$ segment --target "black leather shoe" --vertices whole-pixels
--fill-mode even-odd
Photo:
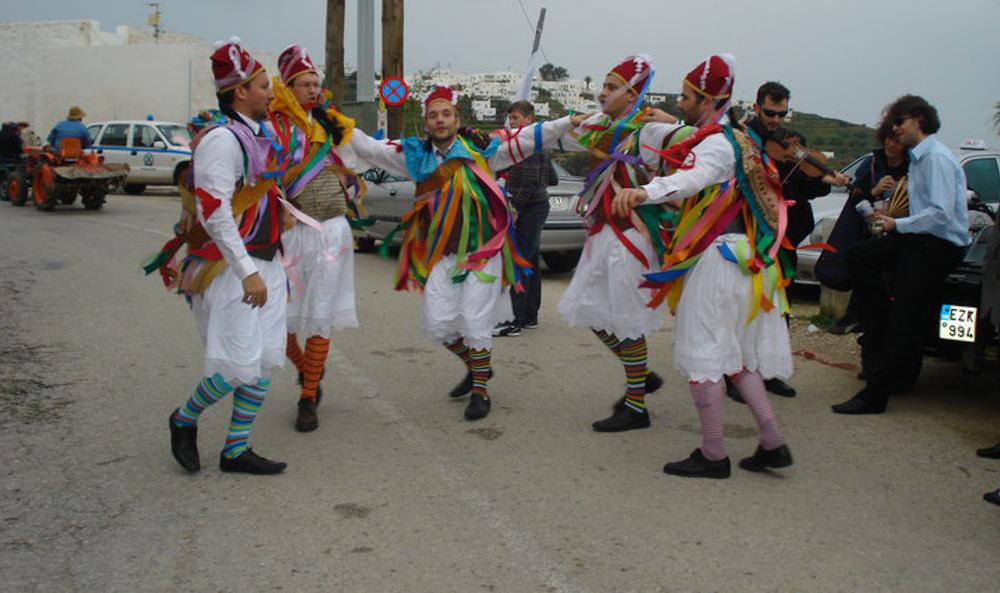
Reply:
[[[835,413],[852,415],[875,414],[880,414],[884,412],[888,404],[883,401],[873,401],[865,398],[863,391],[851,399],[839,404],[832,405],[832,409]]]
[[[173,457],[184,469],[190,472],[197,472],[200,468],[200,460],[197,445],[197,426],[182,426],[176,423],[175,418],[178,409],[171,413],[169,419],[169,425],[171,437],[171,449]]]
[[[761,472],[769,468],[779,468],[791,466],[793,461],[787,445],[782,445],[775,449],[771,450],[766,450],[759,444],[753,456],[743,459],[739,462],[739,466],[746,470],[756,472]]]
[[[995,459],[1000,459],[1000,443],[997,444],[991,447],[978,449],[976,452],[977,456],[986,458]]]
[[[796,397],[796,390],[781,379],[779,378],[773,378],[771,379],[764,380],[765,389],[769,392],[782,397]]]
[[[452,398],[459,398],[471,392],[473,387],[473,379],[471,371],[467,371],[466,377],[454,388],[449,392],[448,396]],[[493,375],[492,367],[489,371],[488,378],[492,379]]]
[[[473,421],[484,418],[489,414],[491,407],[490,399],[478,394],[474,394],[470,399],[469,403],[464,413],[466,420]]]
[[[236,472],[260,475],[270,475],[280,473],[287,467],[287,463],[271,461],[256,454],[250,448],[235,458],[229,459],[220,453],[220,469],[224,472]]]
[[[300,432],[309,432],[315,430],[318,426],[318,418],[316,410],[317,402],[311,398],[301,398],[298,402],[298,412],[295,424],[295,429]]]
[[[663,384],[662,378],[654,372],[648,372],[645,383],[645,394],[650,394],[661,388]],[[617,400],[613,407],[614,412],[617,413],[626,407],[626,396],[623,396]]]
[[[983,494],[983,499],[994,504],[1000,505],[1000,490],[996,491],[990,491]]]
[[[745,404],[745,401],[732,381],[729,376],[724,376],[725,380],[726,390],[726,395],[732,400],[736,402],[741,404]]]
[[[648,412],[644,410],[640,413],[625,404],[620,410],[616,410],[613,415],[605,419],[597,421],[592,424],[593,429],[598,432],[618,432],[636,429],[648,428],[650,425],[650,421]]]
[[[724,479],[730,477],[731,473],[730,461],[728,457],[721,460],[713,461],[706,459],[699,448],[694,450],[692,454],[685,460],[667,463],[663,470],[665,474],[687,477],[701,477],[719,479]]]

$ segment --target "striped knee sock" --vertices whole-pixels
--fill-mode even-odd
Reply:
[[[693,382],[689,385],[700,419],[703,439],[701,449],[702,454],[709,460],[717,461],[726,457],[723,436],[723,403],[724,387],[722,381],[714,382]]]
[[[305,357],[299,345],[296,334],[292,333],[287,333],[286,351],[286,355],[293,363],[299,373],[303,373],[305,366]]]
[[[482,350],[470,350],[468,364],[473,380],[472,395],[478,394],[487,399],[489,398],[487,391],[487,383],[489,376],[491,357],[491,349],[484,349]]]
[[[247,443],[251,427],[258,412],[263,403],[270,380],[268,379],[258,378],[254,384],[244,384],[235,389],[233,397],[233,408],[227,438],[222,454],[229,459],[235,458],[248,449]]]
[[[776,418],[766,392],[762,377],[756,371],[750,372],[745,369],[730,378],[749,407],[759,427],[761,444],[765,450],[773,450],[786,443],[778,427]]]
[[[647,347],[646,340],[644,336],[634,340],[628,339],[620,341],[620,350],[619,354],[625,369],[627,384],[626,399],[625,404],[638,412],[645,412],[645,383],[648,372],[647,363]]]
[[[303,378],[301,395],[301,399],[315,399],[318,385],[323,375],[324,367],[330,346],[330,340],[319,336],[312,336],[307,339],[304,357],[304,368],[300,369]]]
[[[452,342],[444,344],[446,348],[460,358],[469,367],[471,356],[471,351],[465,344],[463,338],[459,338]]]
[[[621,350],[622,344],[614,334],[610,334],[602,330],[591,328],[591,330],[606,346],[620,358],[621,358]]]
[[[220,374],[216,374],[212,377],[204,377],[197,386],[190,397],[180,408],[175,417],[175,422],[181,426],[195,426],[202,412],[207,408],[229,393],[233,388],[226,383]]]

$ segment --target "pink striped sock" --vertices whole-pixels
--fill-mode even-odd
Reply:
[[[721,381],[716,382],[707,381],[689,383],[689,387],[700,418],[703,439],[701,449],[702,454],[709,460],[716,461],[726,458],[723,436],[723,403],[724,387]]]
[[[757,371],[751,372],[745,369],[730,378],[751,410],[759,427],[761,444],[765,450],[773,450],[786,443],[780,431],[761,376]]]

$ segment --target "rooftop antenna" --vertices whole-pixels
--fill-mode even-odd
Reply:
[[[155,12],[148,17],[148,24],[154,28],[154,39],[157,44],[159,40],[161,31],[160,26],[160,17],[162,13],[159,9],[161,3],[154,2],[152,3],[146,3],[146,6],[154,7]]]

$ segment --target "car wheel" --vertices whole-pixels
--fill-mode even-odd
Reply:
[[[146,184],[124,184],[124,193],[131,195],[138,195],[142,194],[146,187]]]
[[[577,264],[581,254],[581,250],[571,250],[567,251],[544,252],[540,255],[548,270],[555,272],[564,272],[572,270]]]

